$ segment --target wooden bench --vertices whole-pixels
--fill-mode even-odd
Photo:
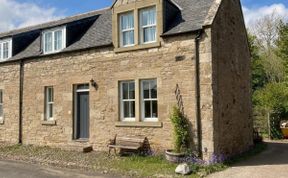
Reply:
[[[117,136],[113,137],[115,138],[110,140],[108,145],[109,149],[109,156],[113,148],[116,155],[116,149],[118,148],[120,149],[120,153],[122,153],[122,151],[140,151],[144,148],[146,141],[147,143],[147,138],[145,137],[120,137],[116,135]]]

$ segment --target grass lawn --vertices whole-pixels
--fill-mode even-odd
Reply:
[[[26,146],[15,145],[11,146],[0,146],[0,159],[9,160],[19,160],[30,163],[34,163],[59,167],[73,168],[99,172],[104,174],[117,175],[121,175],[135,178],[138,177],[161,177],[165,178],[174,177],[182,177],[175,174],[174,171],[177,165],[167,162],[163,156],[151,156],[147,157],[135,156],[125,157],[113,156],[109,156],[104,152],[100,152],[82,153],[74,151],[68,151],[47,147]],[[260,152],[265,149],[264,146],[256,146],[255,148],[238,158],[224,164],[216,164],[207,166],[192,164],[190,165],[193,171],[193,173],[187,177],[195,178],[204,176],[214,172],[221,171],[229,167],[229,164],[251,156]]]

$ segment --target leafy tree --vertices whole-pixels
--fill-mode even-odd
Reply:
[[[288,115],[288,91],[287,84],[285,83],[270,83],[265,86],[265,87],[254,92],[253,99],[254,109],[258,111],[261,111],[265,113],[264,116],[271,116],[270,118],[271,134],[272,138],[282,138],[282,135],[280,129],[280,123],[281,119],[286,118]],[[269,118],[267,117],[263,117],[262,119]]]
[[[284,62],[286,74],[287,77],[288,71],[288,23],[284,23],[282,20],[281,22],[278,29],[278,37],[276,41],[277,49],[277,54]]]
[[[251,54],[252,66],[252,87],[253,91],[263,87],[267,82],[267,78],[265,72],[264,66],[263,65],[263,61],[260,57],[259,52],[259,48],[257,45],[256,40],[256,36],[249,34],[248,33],[249,47]]]

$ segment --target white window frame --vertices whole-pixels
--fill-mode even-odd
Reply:
[[[3,102],[4,98],[3,100],[3,91],[4,90],[0,89],[0,105],[2,108],[2,117],[0,114],[0,121],[2,122],[4,119],[4,115]]]
[[[66,48],[66,26],[62,26],[62,27],[55,28],[43,31],[42,34],[42,50],[44,54],[48,54],[55,53],[59,52]],[[57,32],[58,31],[62,31],[62,46],[59,50],[55,50],[55,32]],[[46,51],[45,46],[45,34],[47,34],[48,33],[52,33],[52,51]]]
[[[0,61],[4,61],[12,57],[12,38],[8,38],[10,39],[6,39],[0,40]],[[4,44],[7,43],[8,43],[8,57],[6,58],[4,58]]]
[[[130,11],[123,13],[119,14],[118,23],[119,21],[119,28],[120,42],[120,46],[123,47],[130,47],[135,46],[135,20],[134,11]],[[121,17],[128,14],[132,14],[134,22],[132,23],[134,23],[134,27],[132,28],[122,30],[122,24]],[[123,33],[128,32],[129,32],[132,31],[134,32],[133,40],[134,38],[134,43],[132,44],[124,45],[123,42]]]
[[[158,100],[158,84],[157,79],[143,79],[145,80],[141,80],[141,89],[140,87],[141,93],[141,119],[142,117],[141,121],[146,122],[157,122],[159,121],[158,116],[159,118]],[[149,87],[149,98],[144,99],[144,91],[143,82],[145,82],[146,81],[156,81],[157,87],[157,98],[151,98],[151,92]],[[145,101],[157,101],[157,118],[151,117],[153,116],[149,117],[145,117]],[[150,105],[151,115],[153,112],[152,105]]]
[[[136,120],[136,82],[132,80],[128,81],[121,81],[120,84],[120,113],[121,121],[124,122],[135,122]],[[124,117],[124,102],[134,102],[135,106],[135,117]],[[123,99],[123,85],[124,83],[128,83],[128,98],[130,98],[129,95],[130,91],[129,93],[129,85],[130,83],[134,83],[134,88],[135,92],[134,92],[135,94],[134,99]],[[129,111],[130,112],[131,114],[131,111]],[[130,110],[130,108],[128,109]]]
[[[45,87],[45,121],[52,121],[54,120],[54,87],[52,86],[47,86],[49,87]],[[51,101],[49,101],[49,90],[52,89],[52,98],[53,100]],[[52,117],[50,117],[50,107],[48,106],[52,105]]]
[[[142,44],[148,44],[157,42],[157,10],[156,6],[152,6],[144,8],[143,8],[139,10],[139,22],[140,20],[139,24],[140,42]],[[146,10],[149,9],[147,10],[152,9],[156,10],[155,11],[155,24],[146,25],[142,25],[143,21],[142,18],[142,14],[141,12]],[[155,40],[153,41],[144,42],[144,30],[145,28],[149,28],[151,27],[155,27]]]

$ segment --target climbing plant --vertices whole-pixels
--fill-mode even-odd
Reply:
[[[174,152],[179,153],[185,151],[185,148],[186,150],[189,143],[189,127],[187,119],[185,118],[178,107],[174,106],[171,114],[170,115],[170,119],[173,125],[174,129]]]

